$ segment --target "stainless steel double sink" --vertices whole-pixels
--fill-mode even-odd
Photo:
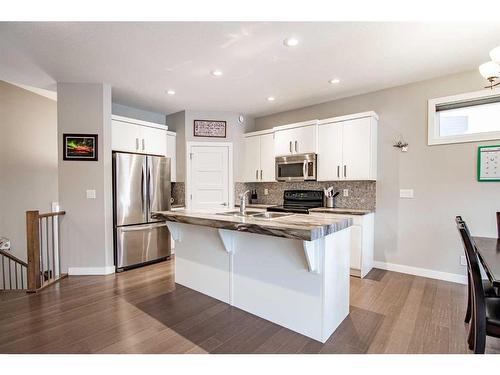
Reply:
[[[239,211],[221,212],[216,214],[219,215],[237,217],[249,217],[257,219],[268,220],[272,220],[272,219],[284,217],[293,215],[293,213],[280,212],[256,211],[248,210],[241,214]]]

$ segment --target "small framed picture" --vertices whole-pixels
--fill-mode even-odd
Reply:
[[[226,138],[226,121],[201,120],[194,120],[193,135],[196,137],[209,137],[222,138]]]
[[[92,161],[98,161],[98,134],[63,134],[63,160],[77,160],[81,161],[85,160]]]

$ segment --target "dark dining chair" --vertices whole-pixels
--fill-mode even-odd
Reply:
[[[471,319],[472,307],[472,283],[470,266],[469,257],[465,250],[465,253],[467,264],[468,289],[467,306],[466,315],[464,319],[465,323],[469,323]],[[497,290],[494,288],[489,280],[482,280],[484,293],[486,297],[498,297]],[[471,234],[467,225],[460,215],[455,218],[458,226],[459,221],[463,225],[464,229],[471,240],[475,253],[476,251],[474,242],[472,241]]]
[[[497,238],[500,238],[500,212],[496,212],[497,226]]]
[[[481,354],[485,352],[486,335],[500,338],[500,298],[486,296],[480,269],[479,263],[474,244],[467,227],[465,223],[459,215],[456,218],[457,227],[459,231],[467,258],[469,272],[469,277],[471,296],[471,324],[468,341],[469,347],[476,354]]]

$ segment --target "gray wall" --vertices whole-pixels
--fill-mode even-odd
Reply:
[[[161,124],[165,124],[166,119],[166,115],[161,113],[147,111],[132,107],[116,103],[112,103],[112,112],[113,114],[132,118]]]
[[[0,81],[0,137],[2,144],[0,151],[0,236],[11,238],[12,254],[24,260],[27,258],[25,210],[38,210],[42,212],[51,212],[51,202],[57,202],[58,198],[57,141],[57,102],[7,83]]]
[[[496,236],[495,212],[500,210],[500,183],[480,183],[476,181],[476,154],[478,144],[498,144],[500,141],[427,146],[427,99],[480,90],[486,84],[476,70],[411,84],[262,117],[255,120],[256,131],[283,124],[317,118],[325,118],[372,110],[376,111],[380,117],[378,135],[378,178],[376,192],[376,230],[375,260],[459,274],[464,274],[465,270],[458,262],[463,252],[454,223],[454,215],[461,214],[467,220],[474,235]],[[400,135],[409,142],[409,153],[402,153],[392,147],[393,139]],[[415,199],[399,199],[399,188],[411,188],[415,190]]]
[[[186,132],[185,111],[181,111],[168,115],[166,119],[169,131],[176,132],[176,182],[183,183],[185,182],[186,144],[185,136]]]
[[[233,142],[233,148],[234,181],[241,181],[243,177],[242,175],[244,158],[243,147],[244,133],[250,132],[254,130],[254,119],[246,116],[244,124],[238,124],[239,113],[227,112],[205,111],[197,111],[187,110],[166,116],[168,129],[177,132],[177,151],[176,155],[177,169],[177,182],[185,182],[185,176],[186,142]],[[193,132],[193,126],[194,120],[221,120],[227,122],[227,133],[225,139],[219,138],[194,137]]]
[[[62,133],[79,133],[98,134],[98,161],[64,161],[59,156],[59,200],[61,206],[67,213],[62,222],[61,239],[63,271],[68,267],[75,268],[95,268],[100,272],[113,265],[112,220],[111,124],[111,86],[102,84],[58,83],[58,133],[59,149],[62,149]],[[86,199],[86,189],[96,189],[96,199]]]

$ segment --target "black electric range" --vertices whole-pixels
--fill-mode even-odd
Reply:
[[[320,190],[284,190],[283,205],[271,207],[267,208],[267,211],[278,212],[287,212],[296,213],[309,214],[309,209],[319,207],[323,207],[324,201],[324,192]]]

